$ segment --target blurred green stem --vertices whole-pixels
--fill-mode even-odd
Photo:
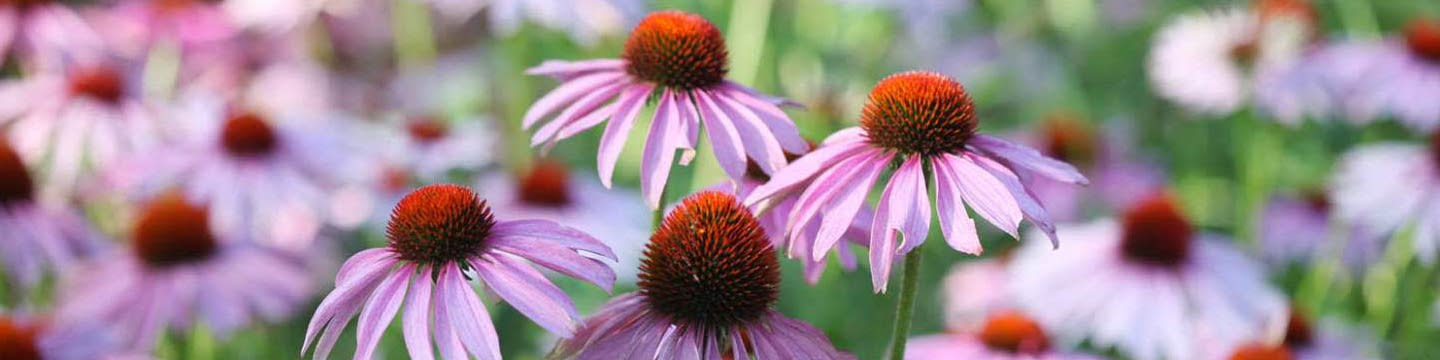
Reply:
[[[426,4],[411,0],[392,1],[392,24],[393,38],[397,61],[402,66],[418,66],[427,64],[435,58],[437,49],[432,32],[430,10]]]
[[[906,255],[897,307],[887,359],[892,360],[900,360],[904,358],[906,344],[911,326],[918,289],[918,279],[924,252],[923,247],[917,247]]]
[[[1339,16],[1342,26],[1349,35],[1359,38],[1377,38],[1380,32],[1375,13],[1371,1],[1353,0],[1335,0],[1334,2],[1337,9],[1336,13]]]
[[[737,49],[731,53],[731,65],[729,74],[733,80],[746,84],[753,84],[756,79],[764,49],[773,0],[737,0],[733,2],[726,38],[730,44],[729,49]]]
[[[1253,111],[1246,111],[1236,117],[1232,127],[1233,132],[1232,141],[1240,142],[1236,146],[1235,163],[1240,186],[1237,199],[1235,224],[1236,234],[1245,244],[1255,247],[1259,244],[1255,239],[1257,221],[1256,216],[1264,205],[1269,175],[1268,171],[1276,164],[1277,158],[1264,124],[1259,122]]]
[[[217,353],[215,340],[209,330],[204,326],[196,326],[191,331],[189,335],[186,339],[185,359],[194,360],[211,360],[215,359]]]

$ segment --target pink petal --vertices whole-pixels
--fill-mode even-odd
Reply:
[[[417,273],[419,278],[411,282],[409,291],[405,301],[406,305],[405,311],[402,317],[402,325],[403,335],[410,358],[416,360],[434,360],[434,351],[430,339],[430,308],[433,283],[430,277],[432,270],[427,266],[422,266]]]
[[[1036,199],[1029,189],[1023,186],[1018,176],[998,162],[977,154],[967,154],[967,156],[974,161],[1002,183],[1017,202],[1026,219],[1028,219],[1048,237],[1052,244],[1052,248],[1058,248],[1058,238],[1054,224],[1047,211]]]
[[[617,261],[617,257],[607,245],[584,232],[560,225],[551,220],[537,219],[502,221],[496,224],[491,230],[492,241],[501,241],[505,242],[518,241],[513,243],[519,246],[525,241],[539,241],[552,243],[572,249],[589,252],[604,257],[613,261]],[[500,240],[500,238],[516,237],[520,239]]]
[[[860,127],[856,126],[837,131],[834,133],[826,137],[821,144],[822,147],[836,144],[862,141],[866,141],[866,136],[864,131]]]
[[[547,243],[509,241],[504,244],[492,240],[489,244],[498,250],[515,255],[560,273],[581,279],[601,287],[609,291],[613,286],[617,276],[610,267],[600,261],[580,255],[574,251],[559,245]]]
[[[438,284],[443,305],[437,309],[444,310],[444,314],[437,313],[437,317],[444,317],[452,321],[450,325],[460,339],[465,348],[482,359],[493,360],[501,360],[497,335],[487,311],[469,285],[461,276],[461,271],[456,264],[450,263],[443,267],[439,277]]]
[[[614,169],[627,138],[639,114],[645,103],[645,96],[637,96],[632,103],[623,104],[617,109],[616,114],[607,125],[606,129],[600,140],[600,146],[597,152],[597,169],[603,185],[607,188],[611,188]],[[653,85],[644,84],[640,87],[629,89],[633,93],[649,94],[653,89]]]
[[[733,179],[739,179],[744,178],[747,165],[747,160],[743,148],[743,143],[732,122],[706,91],[695,91],[695,97],[703,116],[701,117],[707,132],[710,141],[715,147],[714,151],[717,161],[725,172]]]
[[[748,157],[756,162],[765,173],[772,174],[786,165],[786,159],[783,150],[776,137],[766,126],[761,118],[745,106],[721,94],[712,93],[712,99],[717,101],[723,111],[733,122],[744,146],[745,151]]]
[[[588,92],[573,102],[551,121],[540,127],[532,137],[531,142],[532,146],[540,144],[555,137],[562,128],[569,126],[576,122],[583,121],[587,115],[594,113],[601,114],[606,114],[606,111],[594,111],[605,102],[612,99],[626,87],[627,83],[613,83],[598,87]],[[598,124],[599,120],[589,119],[591,121]],[[603,119],[606,115],[601,115],[599,119]]]
[[[891,183],[901,182],[893,195],[897,197],[890,209],[891,213],[888,217],[887,225],[888,231],[899,231],[903,236],[901,240],[899,254],[904,254],[917,247],[925,241],[928,236],[930,220],[930,204],[923,171],[923,158],[916,156],[910,156],[892,176]]]
[[[672,137],[672,127],[678,125],[681,120],[679,116],[679,111],[675,106],[673,93],[667,90],[661,97],[657,106],[650,131],[642,151],[641,176],[642,194],[650,208],[657,209],[671,169],[674,161],[675,149]]]
[[[610,118],[617,114],[617,110],[624,108],[628,104],[632,104],[636,102],[643,102],[648,94],[650,86],[642,84],[635,84],[624,88],[618,97],[616,101],[596,111],[592,112],[588,115],[562,128],[552,141],[557,141],[569,138],[579,133],[589,129]]]
[[[897,181],[898,176],[892,176],[881,195],[880,201],[876,209],[876,215],[872,222],[870,229],[870,251],[872,286],[877,293],[883,293],[887,291],[889,275],[894,261],[897,256],[895,240],[897,233],[890,228],[890,218],[894,213],[891,209],[897,205],[893,203],[897,200],[897,188],[905,186],[903,181]]]
[[[569,298],[542,274],[510,255],[502,254],[488,254],[471,263],[489,288],[518,311],[552,333],[566,339],[575,333],[575,321],[579,316]]]
[[[882,151],[872,150],[839,161],[827,169],[808,184],[806,188],[797,198],[789,215],[789,220],[786,224],[787,232],[793,235],[801,230],[802,226],[809,223],[830,201],[839,192],[845,190],[851,179],[862,174],[854,169],[870,166],[877,162],[881,162],[888,157]]]
[[[532,75],[547,76],[559,78],[569,78],[594,72],[611,71],[621,71],[625,65],[625,61],[620,59],[597,59],[595,60],[572,61],[547,60],[537,66],[530,68],[524,72],[528,75]]]
[[[610,86],[628,77],[622,72],[607,72],[586,75],[565,82],[537,100],[527,111],[522,120],[522,126],[527,129],[546,116],[557,110],[563,105],[571,102],[604,87]]]
[[[970,144],[982,151],[1000,158],[1011,167],[1023,169],[1034,172],[1039,175],[1061,182],[1084,185],[1089,183],[1087,178],[1071,165],[1045,156],[1036,150],[1009,142],[999,138],[987,135],[979,134],[968,140]]]
[[[953,177],[953,170],[949,169],[948,162],[937,160],[932,162],[932,169],[937,187],[937,209],[942,231],[948,244],[957,251],[974,255],[980,255],[983,251],[974,222],[970,217],[963,204],[959,181]]]
[[[962,199],[983,218],[1018,240],[1018,225],[1023,216],[1016,200],[999,180],[969,159],[946,154],[935,160],[948,162],[947,166],[953,173],[954,179],[959,180]]]
[[[760,99],[753,94],[741,89],[732,86],[722,91],[724,95],[740,103],[759,116],[769,130],[777,139],[780,145],[784,150],[794,154],[801,154],[809,151],[809,145],[800,134],[799,130],[787,114],[770,101]]]
[[[345,283],[347,278],[361,265],[370,264],[385,258],[393,257],[394,253],[387,247],[374,248],[361,251],[350,257],[347,261],[343,263],[336,276],[335,281],[336,284]]]
[[[770,181],[756,188],[745,200],[745,205],[749,208],[762,201],[790,191],[799,186],[805,181],[817,175],[837,160],[847,158],[870,148],[864,144],[858,143],[850,143],[833,146],[822,147],[803,156],[786,166],[778,172],[773,174]]]
[[[385,278],[366,302],[357,322],[357,342],[356,359],[371,359],[381,337],[401,306],[404,297],[407,284],[414,274],[415,264],[405,264]],[[424,282],[430,279],[422,277],[419,281]]]
[[[325,298],[317,308],[307,328],[302,354],[307,351],[309,345],[322,327],[327,327],[326,333],[341,331],[354,313],[358,311],[364,294],[370,293],[395,262],[389,259],[378,259],[354,265],[353,274],[347,277],[349,281],[342,283],[338,283],[336,288]],[[320,352],[318,348],[316,357],[321,357]],[[340,314],[350,314],[341,319]]]

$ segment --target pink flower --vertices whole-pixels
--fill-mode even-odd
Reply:
[[[18,285],[18,291],[36,286],[47,273],[56,273],[80,258],[97,250],[101,244],[83,218],[67,209],[51,207],[41,203],[36,195],[34,183],[25,164],[5,140],[0,139],[0,259],[10,283]]]
[[[224,46],[223,42],[239,35],[239,28],[232,23],[222,9],[206,1],[194,0],[129,0],[120,2],[112,7],[94,12],[90,18],[102,32],[110,47],[131,58],[143,59],[156,44],[178,46],[183,52],[216,46]]]
[[[808,149],[794,124],[777,105],[785,102],[723,79],[727,70],[727,51],[719,30],[707,20],[696,15],[673,11],[649,14],[632,32],[620,58],[575,62],[549,61],[527,71],[531,74],[550,76],[564,83],[537,101],[524,115],[523,126],[530,128],[568,104],[558,115],[540,127],[532,138],[532,144],[549,146],[609,120],[598,149],[598,170],[603,184],[609,187],[620,152],[641,110],[654,93],[658,92],[658,103],[643,151],[641,167],[641,191],[651,208],[657,208],[677,150],[684,150],[679,162],[683,167],[693,160],[698,133],[703,123],[720,165],[731,178],[743,177],[747,159],[755,159],[765,173],[773,173],[786,164],[785,152],[801,153]]]
[[[1057,221],[1072,221],[1084,219],[1085,211],[1098,209],[1106,212],[1124,208],[1164,185],[1166,177],[1161,167],[1140,157],[1133,148],[1133,137],[1124,125],[1115,125],[1115,120],[1105,125],[1089,125],[1073,115],[1057,113],[1046,118],[1030,143],[1047,156],[1076,165],[1093,180],[1091,188],[1079,188],[1070,184],[1041,177],[1032,177],[1025,182],[1036,198],[1044,203],[1052,218]]]
[[[1253,342],[1233,347],[1207,349],[1224,355],[1211,355],[1203,358],[1219,360],[1265,360],[1269,359],[1320,360],[1376,360],[1381,359],[1376,341],[1372,335],[1360,329],[1347,328],[1338,322],[1323,322],[1316,327],[1301,313],[1293,309],[1284,328],[1283,338],[1278,341],[1269,341]]]
[[[712,360],[757,358],[762,359],[851,359],[855,357],[835,350],[823,333],[808,324],[787,318],[770,307],[779,297],[780,269],[775,252],[758,221],[731,195],[714,191],[703,191],[687,198],[670,213],[652,236],[640,268],[639,292],[615,297],[584,323],[574,337],[561,341],[554,354],[560,359],[689,359]]]
[[[12,50],[16,51],[26,59],[43,68],[60,64],[62,59],[72,55],[87,56],[103,53],[105,45],[100,35],[80,16],[68,6],[59,1],[47,0],[26,0],[22,1],[8,1],[0,5],[0,64],[4,61]]]
[[[1100,360],[1096,356],[1069,353],[1053,349],[1051,340],[1041,325],[1023,314],[1013,311],[999,311],[988,317],[977,333],[963,333],[935,335],[913,339],[906,351],[905,360],[937,360],[960,359],[995,360]]]
[[[0,313],[0,359],[17,360],[143,360],[150,357],[124,351],[110,333],[92,323],[85,324],[53,321],[47,319],[21,315]]]
[[[385,329],[403,305],[402,329],[410,357],[417,359],[432,359],[436,347],[448,359],[471,358],[500,359],[499,339],[486,309],[468,281],[473,275],[480,278],[487,288],[542,327],[564,338],[574,335],[578,314],[568,297],[528,262],[610,289],[616,278],[609,266],[591,256],[614,260],[614,254],[602,243],[581,232],[547,220],[495,221],[486,202],[465,186],[433,185],[420,188],[405,197],[395,208],[387,232],[389,247],[365,250],[349,258],[336,275],[336,289],[322,301],[308,326],[302,355],[315,345],[314,358],[326,359],[350,319],[358,315],[356,360],[371,358]]]
[[[986,259],[977,261],[964,262],[954,266],[943,280],[941,294],[947,328],[960,331],[975,331],[983,328],[989,316],[1000,312],[1017,309],[1006,262],[999,259]]]
[[[1366,42],[1358,41],[1343,42],[1330,47],[1329,63],[1325,70],[1331,83],[1338,91],[1348,115],[1355,121],[1366,121],[1390,115],[1416,131],[1429,132],[1440,129],[1440,102],[1430,100],[1440,95],[1440,18],[1415,18],[1407,27],[1403,35],[1383,41]]]
[[[817,148],[776,173],[769,182],[750,193],[745,202],[752,206],[803,191],[789,217],[786,235],[791,238],[791,254],[798,246],[810,248],[810,254],[798,254],[820,260],[834,247],[856,217],[881,173],[893,163],[901,163],[888,181],[870,226],[870,254],[873,289],[884,293],[894,259],[922,245],[929,232],[932,199],[928,195],[927,174],[933,175],[937,188],[936,204],[944,238],[955,250],[978,255],[982,250],[974,223],[966,214],[964,204],[1011,236],[1017,237],[1020,220],[1028,219],[1050,236],[1052,244],[1058,245],[1049,216],[1021,181],[1036,176],[1072,184],[1084,184],[1088,181],[1072,166],[1044,156],[1037,151],[976,132],[978,121],[971,98],[958,82],[936,73],[908,72],[889,76],[876,85],[862,113],[861,126],[834,133]]]
[[[1386,239],[1362,234],[1352,226],[1338,227],[1340,222],[1334,221],[1334,207],[1324,190],[1308,190],[1298,194],[1273,196],[1262,214],[1259,240],[1266,259],[1276,265],[1283,266],[1293,263],[1314,264],[1334,258],[1339,259],[1346,268],[1358,274],[1382,258]]]
[[[1283,318],[1288,310],[1284,298],[1267,284],[1262,266],[1225,244],[1229,240],[1196,232],[1168,195],[1156,195],[1133,206],[1119,222],[1108,218],[1059,230],[1067,239],[1067,247],[1056,250],[1031,242],[1012,259],[1012,285],[1021,308],[1066,339],[1087,339],[1099,347],[1113,347],[1132,359],[1197,359],[1206,349],[1223,348],[1261,337],[1267,325]]]
[[[61,295],[60,314],[62,319],[100,321],[114,326],[129,344],[138,349],[151,349],[161,334],[168,330],[184,332],[201,323],[223,337],[260,319],[271,322],[284,321],[302,303],[307,301],[313,292],[310,276],[298,258],[292,255],[232,239],[226,233],[215,231],[215,221],[208,208],[187,201],[177,192],[157,198],[142,210],[130,236],[130,247],[86,264],[64,282]]]
[[[1355,148],[1341,158],[1336,168],[1329,195],[1333,203],[1335,215],[1338,219],[1357,228],[1361,236],[1367,239],[1382,239],[1413,225],[1413,242],[1417,257],[1428,264],[1433,263],[1440,252],[1440,194],[1434,190],[1440,185],[1440,131],[1430,135],[1428,147],[1420,144],[1386,143],[1367,145]]]

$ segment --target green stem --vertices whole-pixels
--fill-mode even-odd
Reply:
[[[924,252],[922,248],[916,248],[906,255],[895,319],[893,324],[889,355],[886,359],[895,360],[900,360],[904,358],[906,344],[913,317],[918,288],[919,273]]]
[[[403,66],[408,65],[415,66],[429,64],[436,57],[437,49],[432,32],[432,27],[429,6],[418,1],[402,0],[393,2],[392,15],[394,46],[397,62]]]
[[[773,0],[736,0],[733,4],[728,32],[726,39],[731,44],[730,49],[749,49],[731,53],[730,74],[731,78],[742,83],[752,84],[757,76],[764,47],[770,19]]]

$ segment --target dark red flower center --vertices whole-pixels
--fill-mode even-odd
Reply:
[[[684,90],[709,87],[720,84],[728,71],[728,54],[723,36],[716,26],[701,16],[678,11],[662,11],[650,14],[637,25],[626,42],[620,57],[627,62],[627,72],[637,78],[665,86]]]
[[[535,162],[529,171],[517,180],[519,199],[525,203],[535,205],[553,207],[562,207],[569,204],[572,200],[569,188],[568,168],[563,163],[551,160],[542,159]]]
[[[731,195],[714,191],[704,191],[688,197],[668,215],[652,236],[645,250],[640,269],[638,287],[654,310],[678,321],[711,329],[722,329],[754,321],[760,318],[778,298],[780,271],[776,253],[756,218]]]
[[[122,76],[116,69],[106,66],[96,66],[77,69],[69,74],[69,87],[72,94],[87,97],[107,103],[118,103],[124,94],[124,81]]]
[[[34,195],[34,185],[29,172],[18,153],[4,140],[0,138],[0,208],[13,204],[23,203],[31,201]]]
[[[54,0],[0,0],[0,6],[10,6],[22,8],[54,2]]]
[[[238,111],[230,114],[226,120],[221,135],[222,144],[227,153],[237,157],[261,157],[271,154],[277,149],[279,140],[275,131],[265,118],[256,113],[248,111]]]
[[[972,99],[960,83],[945,76],[934,73],[914,71],[892,75],[882,80],[875,86],[862,110],[860,124],[872,144],[908,154],[933,155],[943,153],[955,153],[961,150],[970,137],[975,134],[978,124]]]
[[[1250,344],[1238,348],[1229,358],[1229,360],[1292,360],[1292,355],[1288,348],[1281,346],[1269,346],[1261,344]]]
[[[409,135],[412,139],[419,143],[426,144],[433,143],[445,138],[449,132],[449,126],[444,120],[431,116],[422,116],[413,118],[408,122],[406,128]]]
[[[17,323],[8,318],[0,316],[0,359],[13,360],[42,360],[42,355],[38,344],[38,328],[26,326]]]
[[[1044,353],[1049,347],[1048,337],[1041,326],[1031,319],[1017,312],[1011,311],[1003,311],[989,317],[979,333],[980,340],[988,347],[993,350],[1017,354],[1028,354],[1032,355]]]
[[[1191,252],[1193,232],[1191,225],[1178,209],[1170,195],[1160,194],[1142,201],[1135,205],[1124,215],[1121,248],[1122,253],[1127,259],[1141,264],[1166,267],[1177,267],[1186,261]]]
[[[433,264],[464,260],[478,253],[482,248],[495,222],[489,206],[471,189],[457,185],[441,184],[422,187],[405,196],[393,210],[386,232],[389,242],[389,247],[405,260]]]
[[[1283,341],[1285,346],[1291,349],[1301,349],[1309,347],[1314,343],[1313,332],[1306,318],[1292,307],[1287,325],[1285,337]]]
[[[1059,113],[1048,116],[1042,128],[1045,154],[1072,164],[1092,164],[1096,154],[1097,145],[1094,131],[1074,115],[1063,113]]]
[[[1421,18],[1412,20],[1406,29],[1405,33],[1407,45],[1413,53],[1421,58],[1434,62],[1440,62],[1440,19],[1432,18]]]
[[[1325,190],[1316,188],[1317,189],[1308,189],[1301,192],[1301,199],[1311,211],[1321,214],[1328,214],[1331,208],[1332,204]]]
[[[193,263],[210,258],[218,249],[218,242],[210,228],[208,210],[190,203],[180,193],[169,193],[158,198],[148,205],[140,216],[133,230],[133,245],[137,256],[147,264],[154,267],[165,267]]]
[[[1259,52],[1259,46],[1257,41],[1252,39],[1233,45],[1230,49],[1230,57],[1233,62],[1242,68],[1247,69],[1253,67]]]
[[[383,189],[392,193],[396,193],[409,189],[413,181],[413,177],[408,170],[397,166],[384,166],[380,171],[380,185]]]

